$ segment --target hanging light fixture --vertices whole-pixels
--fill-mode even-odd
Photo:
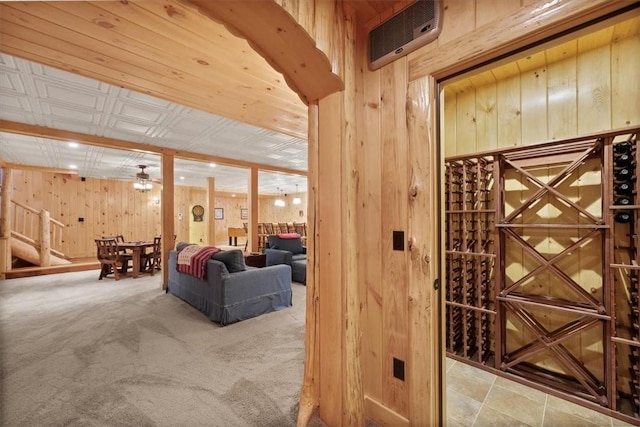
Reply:
[[[285,201],[281,198],[280,197],[280,188],[278,187],[277,186],[278,198],[275,200],[274,205],[279,207],[283,207],[286,205]]]
[[[296,184],[296,194],[294,198],[293,199],[292,204],[297,205],[301,204],[301,198],[299,197],[298,190],[298,184]]]
[[[142,192],[149,192],[152,188],[152,184],[150,179],[149,174],[145,173],[146,164],[137,166],[142,170],[136,174],[136,179],[133,185],[135,190]]]

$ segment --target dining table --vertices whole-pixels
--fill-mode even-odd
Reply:
[[[147,247],[153,247],[154,243],[153,240],[146,240],[144,241],[135,241],[119,242],[117,247],[121,248],[130,249],[132,252],[133,271],[132,275],[134,279],[138,277],[141,269],[141,261],[142,257],[145,253]]]

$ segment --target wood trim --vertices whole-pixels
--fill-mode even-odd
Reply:
[[[0,131],[61,141],[74,141],[89,145],[110,148],[128,150],[161,155],[166,154],[183,159],[217,163],[223,165],[234,166],[248,168],[254,167],[263,170],[304,176],[308,175],[306,171],[291,169],[232,159],[217,156],[159,147],[151,145],[80,133],[27,124],[4,120],[0,120]],[[23,169],[27,166],[19,166]]]
[[[555,2],[542,0],[529,7],[522,7],[510,16],[492,22],[436,48],[430,45],[409,55],[409,80],[413,81],[430,74],[437,79],[441,79],[533,44],[598,18],[632,5],[637,4],[637,0],[589,0],[567,0]]]
[[[371,418],[382,425],[384,426],[405,427],[403,426],[409,427],[411,424],[408,419],[397,413],[366,395],[364,397],[364,403],[365,413]],[[426,403],[423,403],[427,410],[429,409]]]

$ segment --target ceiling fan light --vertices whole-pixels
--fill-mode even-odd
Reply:
[[[142,171],[136,174],[136,179],[133,185],[135,190],[142,192],[146,192],[151,190],[153,186],[149,178],[149,174],[145,173],[144,170],[147,167],[144,165],[139,165]]]
[[[148,191],[152,189],[152,183],[148,182],[147,182],[138,181],[133,183],[134,189],[135,189],[139,191],[144,192]]]

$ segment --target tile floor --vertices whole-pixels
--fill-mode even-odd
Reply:
[[[454,360],[447,358],[447,414],[449,427],[490,427],[512,427],[521,426],[554,427],[630,426],[634,425],[610,417],[564,400]]]

